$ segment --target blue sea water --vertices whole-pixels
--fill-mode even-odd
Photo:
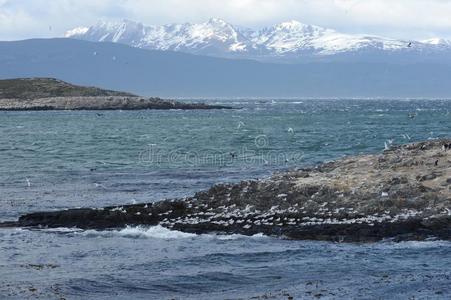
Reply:
[[[99,207],[108,205],[157,201],[161,199],[186,196],[220,182],[234,182],[245,179],[266,177],[277,171],[339,158],[344,155],[380,152],[387,146],[414,141],[451,136],[451,100],[314,100],[302,99],[240,100],[206,100],[211,103],[232,105],[243,109],[237,110],[185,111],[84,111],[0,112],[0,221],[13,220],[23,213],[78,207]],[[0,229],[0,298],[87,299],[98,298],[153,299],[287,299],[290,295],[296,299],[336,299],[347,298],[370,299],[446,299],[451,297],[451,243],[443,241],[393,243],[389,241],[372,244],[339,244],[323,242],[291,241],[258,235],[253,237],[185,234],[158,227],[138,227],[112,231],[85,231],[64,228],[51,230]]]

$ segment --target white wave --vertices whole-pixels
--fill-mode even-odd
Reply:
[[[78,228],[56,227],[58,228],[51,228],[35,229],[31,229],[31,231],[41,231],[51,233],[70,233],[83,232],[83,230]]]
[[[103,231],[96,230],[74,231],[72,232],[88,237],[107,237],[105,238],[114,237],[136,238],[149,239],[162,239],[167,240],[191,238],[201,238],[222,240],[224,241],[229,240],[265,238],[268,237],[262,233],[260,233],[249,236],[238,234],[197,234],[181,232],[182,231],[171,230],[159,225],[150,227],[140,226],[127,226],[126,228],[118,230],[101,230]],[[67,229],[67,232],[71,232],[72,229]]]
[[[200,235],[202,236],[206,236],[210,238],[221,240],[233,240],[254,238],[268,238],[268,236],[267,236],[262,233],[258,233],[251,236],[249,236],[238,234],[226,234],[228,235],[220,234],[210,234]]]
[[[106,238],[117,237],[131,238],[152,239],[161,239],[168,240],[199,237],[197,238],[224,240],[222,241],[244,239],[249,239],[270,238],[262,233],[258,233],[250,236],[239,234],[197,234],[181,232],[182,231],[171,230],[160,225],[155,226],[128,226],[122,229],[112,230],[85,230],[77,228],[63,228],[65,227],[57,228],[33,229],[25,229],[19,228],[20,231],[36,231],[50,233],[73,234],[88,237],[102,237]]]
[[[128,225],[126,228],[119,230],[108,230],[104,231],[92,230],[87,230],[81,233],[82,234],[89,237],[116,237],[114,236],[133,238],[148,238],[165,239],[167,240],[185,238],[191,238],[196,236],[196,234],[186,233],[179,231],[171,230],[161,226],[157,224],[157,226],[148,227],[140,226],[133,227]]]
[[[127,227],[121,230],[120,234],[124,236],[135,237],[146,237],[150,238],[171,239],[186,238],[195,237],[195,234],[187,233],[182,232],[168,229],[159,225],[151,227],[140,227],[142,226],[134,227]]]

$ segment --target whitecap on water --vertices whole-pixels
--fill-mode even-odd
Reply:
[[[58,228],[49,228],[31,229],[26,229],[24,230],[37,231],[41,231],[49,233],[70,233],[83,232],[83,230],[78,228],[56,227]]]
[[[122,229],[112,230],[85,230],[77,228],[63,228],[19,229],[18,230],[34,231],[58,234],[70,234],[79,235],[87,237],[97,237],[112,238],[116,237],[150,239],[160,239],[169,240],[187,238],[193,238],[195,237],[208,239],[227,240],[249,239],[270,238],[262,233],[258,233],[250,236],[239,234],[201,234],[187,233],[180,231],[168,229],[160,225],[155,226],[128,226]]]
[[[411,248],[428,248],[445,247],[449,247],[451,246],[451,242],[450,241],[440,240],[426,240],[422,241],[403,241],[399,242],[385,241],[380,242],[375,244],[376,247],[385,248],[394,248],[398,249]]]
[[[94,230],[76,231],[74,233],[89,237],[122,237],[129,238],[160,239],[168,240],[190,238],[196,237],[201,238],[223,240],[233,240],[244,239],[267,238],[267,236],[262,233],[260,233],[249,236],[238,234],[201,234],[201,235],[173,230],[168,229],[162,226],[158,225],[149,227],[141,226],[127,226],[126,228],[118,230],[102,230],[104,231]]]
[[[221,234],[206,234],[201,236],[203,236],[220,240],[236,240],[240,239],[259,238],[265,238],[269,237],[267,236],[262,233],[258,233],[251,236],[249,236],[238,234],[227,234],[229,235]]]
[[[134,227],[132,226],[127,226],[126,228],[118,230],[107,230],[103,231],[93,230],[87,230],[80,233],[81,234],[88,237],[114,237],[139,238],[145,238],[168,239],[191,238],[196,236],[196,234],[186,233],[178,231],[171,230],[163,227],[159,225],[150,227],[138,226]]]

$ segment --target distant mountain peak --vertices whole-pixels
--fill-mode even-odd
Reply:
[[[228,23],[224,20],[220,18],[211,18],[206,22],[209,24],[225,26],[229,25],[229,23]]]
[[[85,34],[86,34],[89,29],[89,27],[76,27],[66,32],[64,36],[67,37],[81,36]]]
[[[300,22],[295,20],[289,20],[291,21],[282,22],[274,26],[277,28],[285,29],[290,30],[302,30],[309,29],[324,30],[324,28],[318,26],[306,24]]]
[[[300,22],[296,20],[291,20],[287,21],[280,23],[281,26],[290,27],[296,27],[305,26],[305,24]]]

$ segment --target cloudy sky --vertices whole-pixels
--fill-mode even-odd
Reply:
[[[271,25],[278,22],[294,19],[305,23],[328,27],[351,33],[367,33],[407,39],[419,39],[435,37],[451,38],[451,0],[0,0],[0,40],[14,40],[28,38],[62,36],[66,30],[82,25],[90,25],[100,20],[132,19],[147,24],[160,24],[176,22],[201,22],[213,17],[219,17],[233,24],[255,28]]]

